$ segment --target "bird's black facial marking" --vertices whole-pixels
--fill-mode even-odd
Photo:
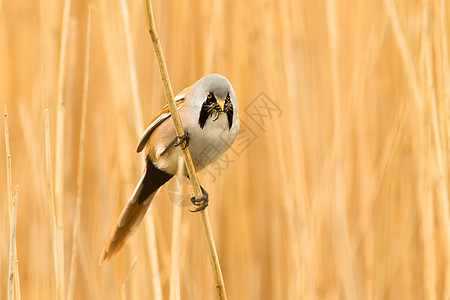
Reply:
[[[231,129],[233,121],[233,106],[230,98],[230,94],[228,93],[226,98],[225,101],[224,111],[227,115],[228,121],[229,129]]]
[[[202,106],[200,113],[199,120],[199,124],[202,129],[203,129],[207,120],[211,115],[216,114],[217,114],[218,117],[218,110],[220,110],[220,108],[217,102],[217,100],[214,94],[213,93],[209,93],[208,92],[207,97]]]
[[[205,125],[207,120],[210,116],[215,117],[214,121],[218,119],[221,112],[222,112],[220,107],[214,94],[209,92],[206,99],[203,104],[200,112],[199,121],[199,126],[203,129]],[[233,105],[232,105],[229,93],[228,93],[226,98],[223,112],[226,113],[228,121],[229,128],[230,130],[232,126],[233,116]]]

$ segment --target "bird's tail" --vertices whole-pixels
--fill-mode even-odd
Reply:
[[[135,189],[131,198],[126,205],[117,221],[107,242],[102,252],[99,262],[100,265],[105,261],[107,261],[119,251],[134,233],[141,222],[150,205],[153,198],[161,186],[173,176],[157,169],[149,159],[147,162],[147,168]]]

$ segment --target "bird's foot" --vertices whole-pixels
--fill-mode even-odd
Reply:
[[[174,146],[175,147],[179,146],[180,145],[184,142],[186,142],[186,143],[182,149],[183,150],[187,147],[189,146],[189,141],[190,139],[189,135],[187,131],[185,131],[185,132],[182,136],[178,136],[176,137],[177,141],[175,141]]]
[[[194,197],[191,198],[191,202],[196,206],[199,206],[194,210],[189,210],[192,212],[198,212],[203,210],[208,206],[209,200],[209,195],[207,191],[202,187],[201,188],[203,196],[199,198],[198,199]]]
[[[184,150],[189,144],[189,135],[187,131],[186,130],[183,136],[176,136],[164,149],[160,154],[161,156],[165,154],[172,146],[176,147],[180,145],[185,141],[186,141],[186,143],[184,147],[181,149]]]

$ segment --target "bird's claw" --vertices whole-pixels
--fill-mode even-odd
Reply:
[[[191,202],[196,206],[199,206],[194,210],[189,210],[192,212],[198,212],[203,210],[208,206],[209,200],[209,196],[208,192],[201,187],[202,193],[203,194],[202,197],[198,198],[198,199],[194,197],[191,198]]]
[[[182,149],[183,150],[187,147],[189,146],[189,139],[190,141],[189,135],[187,131],[185,131],[185,133],[181,136],[177,136],[177,140],[174,144],[174,147],[180,146],[182,143],[186,141],[186,143]]]
[[[166,147],[160,154],[160,156],[164,155],[172,146],[176,147],[180,145],[185,141],[186,141],[186,143],[184,147],[181,149],[184,150],[189,144],[189,135],[187,131],[182,135],[184,136],[176,136]]]

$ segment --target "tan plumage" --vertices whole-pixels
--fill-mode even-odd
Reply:
[[[132,236],[145,215],[150,205],[152,199],[156,193],[153,193],[144,203],[140,204],[137,200],[137,194],[141,188],[145,174],[144,174],[134,192],[133,195],[123,210],[113,229],[109,238],[102,252],[99,262],[99,265],[108,260],[121,250],[121,249]],[[148,130],[157,119],[165,114],[169,113],[168,107],[164,107],[161,111],[152,121],[140,140],[139,144],[137,148],[137,152],[141,152],[146,145],[150,137],[154,130],[148,132]],[[175,97],[177,105],[184,103],[184,98],[191,87],[188,87]],[[166,118],[156,125],[156,127],[166,120]]]
[[[111,234],[111,236],[108,240],[102,252],[99,263],[100,264],[108,260],[121,249],[133,234],[142,220],[150,205],[151,201],[143,205],[138,203],[137,201],[129,201],[123,211],[120,217],[116,223]]]
[[[222,76],[215,73],[202,78],[193,85],[185,89],[175,97],[177,106],[184,129],[189,133],[189,147],[196,170],[199,171],[214,161],[231,146],[235,139],[239,128],[238,105],[236,96],[228,80]],[[119,251],[136,230],[143,218],[159,188],[167,182],[177,172],[178,158],[182,153],[180,147],[175,147],[176,134],[167,105],[152,121],[140,138],[137,148],[137,152],[145,151],[147,164],[142,177],[116,223],[100,257],[100,264],[109,259]],[[211,148],[216,152],[211,155]],[[205,205],[198,209],[204,209]]]

